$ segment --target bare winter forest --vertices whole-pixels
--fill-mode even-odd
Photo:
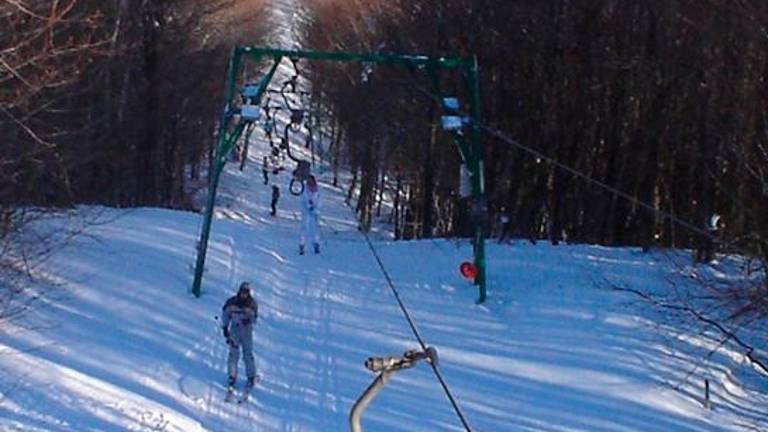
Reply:
[[[722,251],[737,251],[765,264],[768,257],[768,3],[762,0],[654,0],[641,2],[618,0],[318,0],[305,3],[311,21],[300,33],[305,49],[437,55],[476,56],[480,66],[485,182],[490,208],[488,231],[492,235],[499,212],[506,209],[517,237],[622,246],[698,248],[707,240],[664,214],[703,228],[715,213],[722,219],[716,236]],[[227,58],[234,43],[262,45],[271,27],[258,0],[3,0],[0,9],[0,240],[19,227],[18,208],[66,208],[79,203],[189,208],[188,188],[204,182],[223,92]],[[331,114],[328,124],[333,162],[352,171],[358,212],[365,227],[377,216],[392,222],[397,239],[464,235],[467,205],[459,196],[459,158],[449,137],[439,131],[436,101],[424,96],[431,83],[419,71],[383,67],[362,71],[359,65],[320,63],[306,65],[315,101]],[[500,138],[509,137],[595,180],[588,183]],[[765,287],[750,293],[749,313],[767,313]],[[445,76],[440,84],[464,101],[460,76]],[[620,191],[633,199],[595,187],[595,181]],[[392,213],[382,214],[383,199],[394,204]]]
[[[768,216],[768,119],[765,112],[768,99],[768,4],[760,1],[545,1],[369,1],[315,1],[313,26],[307,29],[305,45],[318,49],[477,56],[481,69],[482,121],[485,125],[655,207],[702,227],[713,213],[722,215],[729,239],[765,258],[768,254],[766,235]],[[406,183],[408,194],[399,198],[408,216],[401,233],[407,237],[453,234],[460,214],[456,193],[459,171],[457,158],[449,138],[432,132],[439,112],[431,107],[434,102],[412,87],[430,88],[426,77],[413,71],[383,68],[364,78],[352,67],[325,64],[315,68],[312,80],[335,115],[347,144],[345,152],[362,185],[364,203],[383,189],[393,194]],[[505,206],[510,212],[519,236],[616,245],[696,246],[696,236],[616,195],[608,194],[488,134],[484,135],[486,189],[494,212]],[[455,78],[442,83],[446,89],[462,90]]]
[[[76,0],[52,1],[0,1],[0,81],[2,168],[0,172],[0,214],[7,215],[16,205],[70,206],[75,203],[99,203],[122,206],[145,205],[185,207],[185,183],[199,176],[201,163],[205,163],[220,102],[214,95],[222,92],[227,59],[234,43],[258,43],[266,28],[258,1],[203,1],[191,0],[157,1],[135,0],[96,1]]]

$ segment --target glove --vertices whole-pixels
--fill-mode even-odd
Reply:
[[[237,345],[233,338],[232,340],[228,327],[224,327],[223,330],[223,334],[226,340],[226,342],[229,346],[233,347],[237,347]]]

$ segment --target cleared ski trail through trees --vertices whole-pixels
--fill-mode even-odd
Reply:
[[[48,269],[66,290],[59,298],[49,298],[26,319],[24,328],[7,325],[0,334],[0,431],[109,431],[113,430],[319,432],[347,430],[348,410],[374,377],[362,364],[368,356],[398,354],[418,346],[358,228],[341,190],[329,186],[330,173],[316,166],[321,181],[322,253],[298,256],[299,202],[287,190],[293,163],[263,186],[260,160],[269,148],[257,130],[245,172],[230,162],[221,183],[200,299],[189,294],[201,215],[160,209],[104,209],[107,216],[121,215],[116,220],[95,227],[48,263]],[[749,375],[738,350],[704,331],[686,333],[646,307],[633,305],[631,297],[605,288],[605,281],[628,286],[661,288],[681,269],[669,265],[663,255],[585,245],[489,245],[489,295],[486,304],[476,305],[477,289],[460,278],[457,264],[472,257],[470,245],[446,240],[390,242],[382,232],[372,239],[427,344],[437,346],[444,376],[474,431],[693,432],[760,430],[767,424],[765,382]],[[397,374],[366,411],[363,424],[366,431],[459,431],[463,430],[431,370],[424,364]],[[227,349],[216,316],[242,280],[250,281],[261,312],[254,336],[256,366],[262,377],[246,405],[224,403]],[[700,407],[704,377],[712,381],[714,410]],[[268,215],[273,181],[282,189],[276,218]],[[299,2],[285,0],[275,3],[289,9]],[[293,72],[283,66],[277,81]]]

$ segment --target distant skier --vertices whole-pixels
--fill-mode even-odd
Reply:
[[[278,200],[279,202],[280,192],[279,188],[276,184],[272,186],[271,208],[271,216],[276,216],[277,206]]]
[[[706,236],[702,236],[699,246],[696,250],[694,259],[695,263],[710,263],[714,260],[715,256],[716,242],[718,238],[719,232],[724,225],[722,222],[721,216],[717,214],[713,214],[707,221],[704,228],[707,234]]]
[[[505,207],[501,207],[499,215],[499,222],[500,230],[498,242],[500,244],[505,243],[509,244],[511,232],[510,228],[510,217]]]
[[[258,317],[258,305],[251,295],[249,282],[242,282],[236,295],[226,301],[222,309],[223,334],[229,347],[228,362],[228,385],[231,392],[234,387],[237,379],[238,365],[238,360],[241,348],[246,371],[247,380],[246,389],[252,388],[255,382],[256,375],[253,352],[253,327]]]
[[[269,181],[269,163],[268,158],[266,155],[263,157],[262,172],[264,180],[264,184],[267,185]]]
[[[314,252],[319,254],[319,236],[318,217],[319,195],[318,186],[315,177],[310,175],[306,183],[304,190],[301,195],[301,200],[302,220],[300,241],[299,248],[299,252],[302,256],[305,251],[305,244],[308,237],[313,242]]]

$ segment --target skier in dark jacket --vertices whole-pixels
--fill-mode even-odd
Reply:
[[[510,224],[510,217],[505,207],[501,207],[499,215],[499,234],[498,243],[500,244],[505,243],[509,244],[510,242],[511,229]]]
[[[277,204],[279,200],[280,196],[280,191],[278,186],[273,184],[272,188],[271,207],[271,216],[275,216],[276,214],[277,208]]]
[[[233,387],[237,379],[238,359],[241,348],[247,376],[247,387],[253,387],[256,375],[253,352],[253,327],[258,317],[258,306],[255,300],[251,297],[250,286],[248,282],[243,282],[240,286],[237,294],[226,301],[222,309],[223,334],[229,347],[228,364],[228,386]]]
[[[696,249],[694,259],[695,263],[703,263],[708,264],[712,262],[715,257],[716,243],[720,229],[724,226],[722,222],[721,216],[717,214],[713,214],[707,221],[704,227],[707,235],[701,238],[699,247]]]
[[[264,180],[264,185],[267,185],[269,182],[269,163],[268,158],[269,157],[265,156],[263,157],[262,172]]]

